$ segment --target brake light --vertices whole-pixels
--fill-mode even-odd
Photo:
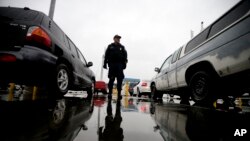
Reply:
[[[16,57],[14,55],[8,54],[4,54],[0,55],[0,62],[15,62],[16,61]]]
[[[31,27],[30,27],[26,36],[26,40],[31,43],[39,43],[37,44],[42,45],[50,48],[52,43],[51,44],[51,40],[49,36],[42,28],[35,26]]]
[[[147,86],[147,84],[148,83],[144,82],[140,85],[143,86]]]

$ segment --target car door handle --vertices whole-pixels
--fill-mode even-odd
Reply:
[[[75,57],[72,53],[72,57],[75,58]]]

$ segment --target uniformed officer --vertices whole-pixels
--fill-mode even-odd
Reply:
[[[106,50],[105,55],[104,65],[103,68],[107,69],[107,64],[109,68],[108,76],[109,80],[108,86],[109,88],[109,93],[108,98],[110,99],[112,96],[113,85],[116,77],[117,81],[117,83],[118,99],[121,99],[122,97],[121,95],[122,83],[124,76],[123,70],[126,69],[127,61],[127,52],[124,46],[120,44],[120,42],[121,36],[117,35],[116,34],[113,38],[114,42],[109,45]]]

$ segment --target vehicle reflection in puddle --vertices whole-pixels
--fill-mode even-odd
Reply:
[[[32,100],[14,101],[8,102],[1,100],[0,103],[0,130],[1,134],[0,139],[2,141],[23,141],[46,140],[63,140],[67,141],[72,140],[76,137],[81,130],[87,130],[88,128],[85,123],[91,118],[93,110],[94,103],[85,99],[74,98],[72,97],[56,100],[50,100],[46,99]]]
[[[229,98],[229,102],[233,102],[234,107],[225,100],[221,99],[217,99],[214,103],[212,107],[204,107],[204,105],[199,105],[193,102],[192,106],[188,105],[179,104],[180,102],[179,98],[167,98],[161,103],[155,103],[151,104],[151,114],[157,125],[154,127],[155,131],[159,130],[164,140],[169,141],[169,140],[176,141],[201,141],[199,140],[208,141],[227,141],[236,140],[234,141],[243,140],[250,140],[249,134],[245,134],[245,136],[239,136],[235,135],[236,130],[247,129],[245,130],[250,131],[250,125],[249,121],[250,117],[249,105],[247,105],[249,102],[249,95],[246,94],[246,97],[236,98],[236,100]],[[245,102],[242,101],[244,98]]]
[[[236,129],[245,129],[250,132],[249,118],[250,120],[249,101],[249,95],[245,94],[242,98],[230,98],[235,104],[235,108],[228,108],[230,107],[225,100],[219,99],[210,107],[206,107],[198,105],[189,100],[190,105],[180,104],[182,100],[178,97],[165,97],[161,100],[154,101],[145,96],[140,98],[123,96],[122,101],[117,101],[115,96],[109,102],[105,95],[94,95],[93,100],[89,101],[85,99],[82,92],[73,92],[69,93],[62,99],[55,101],[46,99],[47,92],[40,88],[34,88],[34,86],[26,87],[22,88],[22,93],[18,85],[8,87],[13,87],[13,91],[9,88],[5,90],[1,89],[0,116],[1,141],[10,140],[16,141],[21,140],[29,141],[38,140],[63,140],[67,141],[72,140],[78,141],[89,140],[108,140],[112,139],[128,141],[134,140],[139,141],[151,140],[158,141],[166,140],[179,141],[186,141],[215,140],[221,141],[228,140],[238,140],[243,139],[250,140],[248,134],[241,138],[233,136]],[[10,95],[13,95],[12,100]]]

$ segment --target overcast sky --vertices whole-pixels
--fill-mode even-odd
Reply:
[[[150,79],[155,75],[154,68],[156,67],[160,67],[164,60],[178,48],[190,40],[190,31],[193,30],[195,35],[201,30],[200,22],[204,20],[204,28],[209,25],[239,1],[240,0],[57,0],[54,15],[54,20],[83,53],[87,61],[92,61],[94,65],[92,69],[96,75],[97,79],[100,79],[101,65],[101,58],[104,52],[104,50],[113,40],[113,36],[116,34],[122,35],[121,42],[126,48],[128,53],[128,63],[127,68],[125,71],[125,76],[131,78]],[[1,0],[0,6],[25,7],[41,11],[48,15],[49,11],[50,0]],[[104,79],[107,80],[107,69],[104,72]]]

